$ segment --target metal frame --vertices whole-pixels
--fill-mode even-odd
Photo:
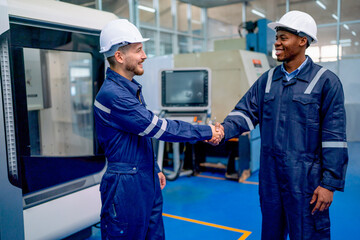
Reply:
[[[8,102],[6,105],[3,101],[3,97],[0,97],[0,122],[5,124],[0,124],[0,159],[4,159],[0,161],[0,184],[1,188],[0,195],[0,239],[24,239],[24,227],[22,201],[22,189],[13,185],[9,182],[9,161],[10,163],[10,174],[13,174],[12,170],[14,166],[11,163],[16,160],[16,145],[14,141],[15,134],[9,134],[9,126],[11,129],[11,115],[7,110],[11,110],[9,104],[12,103],[11,97],[3,95],[3,87],[6,83],[7,79],[10,78],[9,65],[8,43],[6,39],[1,39],[1,51],[0,55],[1,59],[1,81],[2,83],[0,89],[1,96],[4,96]],[[8,130],[5,132],[6,127]]]
[[[340,27],[341,11],[341,0],[338,0],[337,3],[337,17],[338,15],[337,22],[337,66],[336,71],[338,76],[340,72],[340,65],[339,61],[340,57],[340,47],[339,49],[340,43]]]
[[[139,18],[138,0],[128,0],[129,6],[130,21],[134,23],[138,28],[154,31],[155,33],[155,40],[154,38],[155,46],[155,55],[160,56],[160,34],[163,32],[172,34],[172,45],[173,53],[175,54],[179,53],[178,36],[184,36],[189,38],[188,48],[188,52],[193,52],[193,38],[201,39],[205,42],[202,45],[202,50],[206,52],[208,39],[207,36],[207,9],[201,7],[201,16],[202,30],[203,34],[200,36],[192,34],[192,28],[191,24],[192,16],[191,4],[187,4],[187,14],[188,28],[187,32],[181,32],[177,30],[178,26],[177,21],[177,0],[171,0],[171,9],[173,24],[173,29],[167,29],[160,27],[160,21],[159,0],[153,0],[153,6],[155,10],[155,26],[141,25]],[[99,2],[99,10],[101,6]]]
[[[9,45],[8,41],[10,33],[9,32],[10,25],[9,24],[7,4],[5,0],[0,0],[0,72],[0,145],[0,227],[0,239],[25,239],[22,200],[22,189],[19,187],[14,185],[10,182],[9,171],[9,167],[14,168],[11,163],[17,159],[16,152],[15,133],[9,134],[9,127],[13,130],[13,115],[8,111],[12,111],[12,96],[7,94],[11,94],[10,73],[11,71],[10,66]],[[4,88],[7,88],[7,93],[5,97]]]
[[[202,50],[206,52],[207,46],[207,42],[211,39],[206,35],[208,34],[207,29],[208,22],[207,19],[207,8],[201,8],[202,14],[201,20],[203,28],[203,35],[199,36],[192,34],[191,29],[191,20],[192,16],[191,11],[191,4],[187,4],[187,18],[189,25],[187,33],[184,33],[177,31],[177,0],[171,0],[171,9],[173,20],[173,29],[170,30],[161,28],[159,22],[159,0],[154,0],[154,6],[156,10],[156,23],[155,27],[145,26],[140,25],[139,21],[137,5],[138,5],[138,0],[128,0],[129,3],[130,21],[135,23],[139,27],[150,30],[156,31],[155,48],[156,55],[159,55],[160,51],[159,49],[160,47],[160,32],[164,32],[172,34],[173,39],[172,43],[173,53],[178,55],[179,51],[178,42],[178,36],[182,35],[190,38],[189,47],[188,51],[193,52],[192,39],[197,38],[203,40]],[[341,22],[341,0],[337,0],[337,11],[338,19],[336,23],[322,24],[318,25],[318,28],[333,26],[337,26],[337,62],[339,62],[340,58],[339,45],[340,47],[340,26],[343,24],[347,24],[360,23],[360,20]],[[246,20],[246,8],[247,0],[242,3],[243,7],[242,12],[243,12],[242,21],[245,22]],[[290,0],[286,0],[285,4],[286,12],[290,11]],[[232,38],[238,35],[230,35],[219,37],[211,38],[212,40],[217,39],[221,39],[225,37]],[[102,8],[102,0],[96,0],[97,7],[101,10]],[[339,63],[337,63],[337,70],[337,74],[339,74]]]
[[[13,102],[14,92],[12,83],[13,71],[10,60],[14,60],[10,50],[15,50],[10,47],[10,31],[9,16],[11,22],[17,21],[21,25],[42,27],[48,29],[66,30],[78,33],[87,33],[91,35],[98,35],[103,26],[109,21],[117,17],[113,14],[73,5],[70,9],[68,4],[55,1],[46,2],[40,1],[23,2],[8,0],[0,0],[0,62],[1,81],[0,88],[1,97],[0,102],[0,183],[1,188],[0,197],[0,239],[56,239],[68,236],[99,221],[101,203],[98,189],[101,173],[92,176],[92,181],[97,183],[85,189],[63,196],[59,196],[54,200],[34,206],[24,204],[27,198],[35,195],[29,195],[24,198],[22,189],[18,185],[17,178],[21,176],[17,167],[18,152],[16,139],[15,114],[14,110],[18,106],[13,106],[18,102]],[[75,16],[69,20],[68,14]],[[90,21],[95,15],[97,20]],[[102,0],[97,0],[100,6]],[[47,7],[50,11],[44,11]]]

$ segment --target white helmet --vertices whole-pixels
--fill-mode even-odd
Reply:
[[[127,44],[144,42],[150,39],[146,38],[143,38],[137,27],[125,19],[118,19],[110,22],[102,29],[100,36],[100,53],[104,53],[105,57],[109,57],[113,56],[119,47],[127,45]]]
[[[316,36],[317,34],[317,26],[315,20],[308,14],[304,12],[298,11],[290,11],[283,15],[278,22],[273,22],[268,24],[268,27],[276,31],[278,27],[290,28],[291,29],[296,30],[297,34],[302,33],[300,32],[304,33],[309,36],[313,39],[313,43],[316,43],[318,41]]]

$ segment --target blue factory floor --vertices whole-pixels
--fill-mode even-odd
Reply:
[[[168,181],[166,188],[163,190],[164,202],[164,219],[166,238],[168,240],[191,240],[195,239],[218,240],[259,240],[261,235],[261,214],[259,205],[258,188],[258,177],[257,173],[253,174],[246,183],[238,183],[233,181],[225,180],[222,175],[215,173],[203,173],[199,176],[195,177],[180,177],[176,180],[172,182]],[[348,169],[346,179],[345,193],[337,192],[334,195],[334,200],[330,209],[331,221],[331,231],[332,239],[357,239],[360,234],[360,143],[349,143],[349,152],[350,156]],[[89,240],[101,239],[99,229],[93,228],[93,235]]]

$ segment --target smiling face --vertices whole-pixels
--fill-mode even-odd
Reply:
[[[144,71],[142,63],[144,62],[147,57],[143,49],[143,44],[141,43],[133,43],[132,45],[131,43],[129,50],[125,53],[124,60],[124,64],[126,71],[131,72],[135,75],[141,75],[145,72]]]
[[[304,57],[306,46],[306,41],[307,43],[306,37],[300,37],[287,31],[279,30],[276,35],[276,41],[274,45],[275,47],[277,60],[281,62],[285,62],[286,63],[296,59],[300,57]]]
[[[124,47],[123,49],[121,48],[114,54],[115,61],[112,67],[113,70],[117,72],[121,75],[130,80],[136,75],[141,75],[145,72],[144,71],[142,63],[144,62],[147,57],[143,49],[143,44],[141,43],[133,43]],[[118,64],[115,63],[120,63]]]

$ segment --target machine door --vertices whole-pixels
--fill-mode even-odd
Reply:
[[[19,19],[11,19],[10,27],[12,79],[17,157],[17,165],[9,170],[11,181],[14,185],[21,186],[23,193],[24,209],[94,185],[99,183],[106,162],[98,147],[95,136],[93,110],[93,104],[95,95],[104,78],[104,60],[102,55],[98,53],[98,46],[99,32],[93,32],[80,29],[69,29],[59,26],[33,22],[25,22]]]

